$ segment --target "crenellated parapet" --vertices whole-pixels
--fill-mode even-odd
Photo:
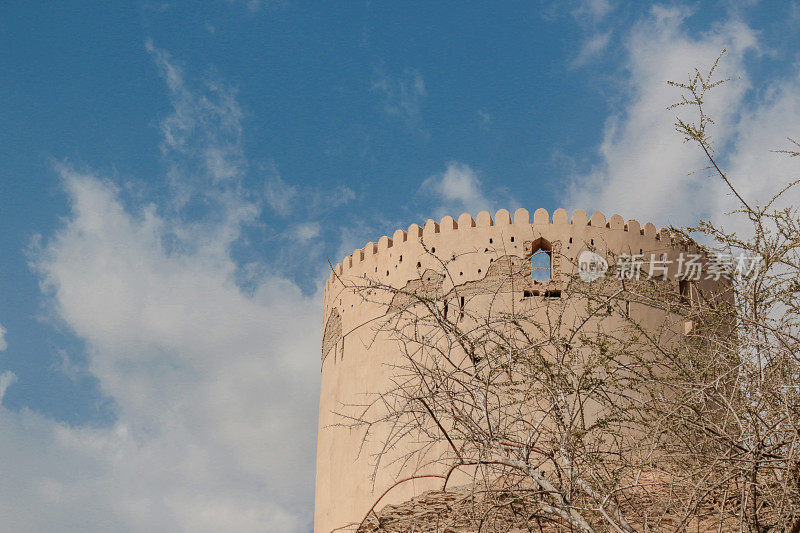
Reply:
[[[339,327],[342,336],[374,317],[380,307],[365,301],[353,286],[371,280],[399,289],[420,278],[423,272],[447,270],[446,282],[459,285],[483,279],[494,261],[507,256],[526,258],[541,248],[552,253],[552,279],[574,272],[577,255],[583,250],[590,249],[600,254],[639,254],[662,253],[673,249],[676,241],[667,228],[658,229],[651,223],[640,224],[637,220],[625,220],[617,213],[606,219],[603,213],[596,212],[590,217],[582,210],[576,210],[571,217],[565,209],[558,209],[550,215],[546,209],[538,209],[531,215],[528,210],[520,208],[512,215],[505,209],[498,210],[493,217],[486,211],[479,212],[475,218],[465,212],[456,219],[447,215],[438,222],[429,218],[423,225],[411,224],[407,230],[398,229],[391,237],[385,235],[376,242],[370,242],[346,257],[334,267],[326,284],[324,313],[326,331]],[[335,343],[327,339],[323,350],[323,361]],[[335,323],[328,324],[330,317],[335,317]]]
[[[481,211],[475,219],[468,213],[464,213],[456,220],[450,216],[443,217],[439,223],[429,218],[422,227],[415,223],[406,230],[398,229],[391,238],[385,235],[376,242],[370,242],[346,257],[334,267],[328,283],[334,282],[336,275],[361,275],[365,273],[367,264],[376,265],[386,263],[388,259],[396,258],[400,261],[399,249],[408,248],[423,242],[429,243],[431,248],[435,247],[435,242],[447,239],[455,241],[463,240],[463,236],[482,230],[488,233],[501,237],[505,234],[510,237],[517,230],[532,226],[537,227],[552,226],[558,227],[571,226],[570,233],[580,236],[605,234],[604,230],[621,231],[653,245],[659,242],[672,237],[668,228],[657,229],[652,223],[641,224],[636,220],[625,221],[620,215],[615,214],[608,219],[600,212],[596,212],[589,218],[583,210],[576,210],[570,219],[568,212],[563,209],[557,209],[551,218],[547,210],[541,208],[536,210],[532,218],[526,209],[520,207],[514,214],[513,219],[508,211],[504,209],[498,211],[493,218],[487,211]]]

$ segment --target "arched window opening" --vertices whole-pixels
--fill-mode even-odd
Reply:
[[[531,268],[532,280],[540,282],[546,282],[550,280],[551,276],[551,252],[548,250],[539,250],[534,252],[531,258]]]

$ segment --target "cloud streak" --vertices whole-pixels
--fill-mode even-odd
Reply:
[[[7,332],[7,330],[0,323],[0,351],[6,350],[7,346],[7,341],[5,340],[5,336]]]
[[[418,126],[422,119],[421,108],[422,103],[427,94],[424,79],[418,71],[411,69],[406,69],[402,75],[396,78],[392,78],[384,74],[379,76],[372,84],[371,91],[383,95],[383,108],[388,115],[398,117],[411,126]]]
[[[577,57],[573,63],[573,66],[581,66],[586,64],[603,53],[608,46],[613,32],[611,30],[601,33],[597,33],[594,35],[584,43]]]

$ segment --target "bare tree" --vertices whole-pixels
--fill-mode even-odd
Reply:
[[[418,272],[420,278],[399,289],[376,279],[342,280],[367,302],[383,305],[386,313],[373,324],[374,339],[392,340],[399,356],[390,370],[391,384],[358,404],[340,406],[341,425],[363,430],[375,471],[388,468],[405,473],[397,484],[420,478],[440,478],[443,505],[414,514],[416,531],[442,531],[445,524],[459,524],[477,531],[536,530],[619,531],[800,531],[800,462],[796,454],[800,429],[800,365],[798,319],[800,224],[795,207],[776,208],[788,187],[762,206],[742,197],[715,158],[708,134],[713,122],[703,108],[709,91],[728,80],[713,81],[716,63],[705,76],[696,71],[686,83],[670,82],[683,92],[677,105],[697,113],[694,122],[678,118],[676,129],[706,153],[712,173],[728,187],[741,205],[730,217],[744,217],[752,231],[736,234],[709,220],[687,229],[675,228],[674,248],[703,250],[706,265],[714,257],[761,257],[748,273],[732,276],[712,293],[691,280],[605,278],[589,283],[569,274],[547,287],[565,298],[546,294],[520,299],[519,280],[531,277],[530,259],[499,251],[484,281],[458,284],[450,272],[450,261],[436,259],[439,267]],[[409,530],[408,521],[395,522],[375,512],[383,495],[356,528],[362,531]]]
[[[699,234],[724,253],[734,256],[748,255],[762,260],[750,275],[737,278],[734,283],[736,344],[729,350],[736,361],[734,388],[714,400],[725,406],[718,434],[704,430],[699,436],[715,444],[722,477],[730,480],[738,494],[733,512],[738,519],[740,529],[749,531],[790,530],[794,533],[800,531],[800,464],[798,460],[798,440],[800,429],[800,373],[798,293],[800,274],[800,218],[797,207],[788,202],[787,194],[799,181],[792,181],[762,204],[743,196],[717,159],[711,137],[714,121],[706,112],[706,100],[713,89],[732,80],[715,80],[714,75],[720,56],[706,75],[696,70],[685,83],[669,82],[681,91],[681,99],[670,108],[686,108],[693,113],[693,119],[678,118],[675,127],[684,139],[697,145],[707,158],[712,177],[721,180],[736,200],[737,205],[724,224],[705,220],[685,233]],[[791,148],[775,151],[790,158],[800,155],[798,142],[790,138]],[[728,224],[745,227],[737,232],[725,229]]]

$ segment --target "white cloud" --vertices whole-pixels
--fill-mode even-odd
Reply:
[[[468,212],[474,215],[483,210],[494,210],[495,202],[490,200],[483,191],[483,187],[478,175],[472,168],[465,164],[453,161],[448,164],[445,172],[431,176],[424,181],[421,187],[421,191],[432,194],[439,204],[436,208],[437,216],[449,215],[457,218],[463,212]]]
[[[270,3],[266,0],[246,0],[244,3],[251,12],[255,12],[261,9],[261,7]],[[238,0],[228,0],[231,2],[235,2]]]
[[[320,235],[320,225],[316,222],[306,222],[295,225],[292,229],[290,233],[291,236],[301,242],[308,241]]]
[[[571,13],[573,17],[585,30],[589,36],[583,43],[576,57],[572,62],[571,67],[580,67],[599,57],[608,47],[613,34],[613,29],[601,29],[608,25],[605,20],[615,7],[609,0],[581,0],[576,7],[572,9]]]
[[[395,79],[384,74],[379,76],[372,84],[371,91],[381,93],[384,99],[384,109],[387,114],[401,118],[411,125],[417,125],[421,119],[421,104],[427,93],[424,80],[418,71],[411,69],[406,69],[403,74]]]
[[[325,205],[332,207],[337,207],[348,203],[356,198],[355,192],[347,186],[341,185],[331,192],[325,192],[323,201]]]
[[[724,47],[728,49],[719,68],[719,77],[744,73],[744,54],[758,50],[756,32],[736,20],[716,25],[709,32],[690,36],[682,25],[689,12],[681,8],[654,7],[648,18],[634,28],[627,43],[629,72],[627,104],[622,111],[608,119],[602,143],[599,148],[600,164],[590,173],[575,180],[568,194],[568,203],[575,208],[602,210],[608,216],[617,212],[628,218],[640,218],[642,222],[651,220],[659,224],[687,224],[714,210],[710,200],[722,194],[719,184],[702,172],[691,173],[706,166],[696,147],[684,143],[673,127],[676,111],[667,111],[666,106],[679,98],[676,90],[665,85],[667,80],[686,80],[689,71],[696,66],[710,66]],[[716,140],[722,147],[733,139],[738,117],[736,112],[742,104],[748,85],[744,79],[718,87],[708,103],[708,111],[716,120]]]
[[[78,364],[72,360],[66,350],[62,349],[58,349],[57,352],[58,358],[58,362],[51,365],[51,369],[60,372],[73,381],[77,380],[78,377],[84,373],[84,369]]]
[[[56,484],[60,496],[50,503],[53,519],[65,509],[52,506],[61,503],[91,505],[97,512],[93,519],[113,520],[132,529],[225,530],[302,530],[307,519],[313,476],[317,380],[319,374],[317,354],[319,296],[305,297],[294,284],[277,276],[264,278],[252,297],[246,297],[232,281],[235,265],[224,251],[225,243],[200,247],[187,255],[166,253],[160,240],[172,223],[151,213],[127,214],[108,185],[92,177],[65,172],[64,179],[73,202],[73,214],[67,226],[47,245],[37,265],[56,314],[88,345],[89,371],[99,379],[103,391],[115,400],[119,419],[111,429],[61,429],[54,447],[64,463],[77,462],[73,454],[84,454],[96,476],[89,483],[67,471],[63,477],[38,480],[37,491]]]
[[[265,183],[264,193],[268,204],[276,213],[282,216],[288,215],[291,211],[291,204],[297,193],[296,187],[288,184],[282,179],[276,165],[273,163],[270,168],[270,174]]]
[[[574,66],[581,66],[603,53],[609,44],[612,34],[611,30],[596,34],[585,42],[584,43],[577,57],[573,63]]]
[[[8,387],[17,381],[17,377],[13,372],[9,371],[4,371],[0,376],[0,404],[1,404],[6,391]]]
[[[588,19],[589,22],[596,23],[605,18],[614,8],[613,4],[608,0],[584,0],[579,3],[578,7],[574,9],[572,13],[575,18],[580,19]]]
[[[157,205],[125,206],[113,184],[63,165],[58,168],[72,207],[60,230],[44,241],[33,259],[51,314],[86,345],[87,370],[98,379],[102,391],[114,401],[117,419],[109,428],[67,427],[30,411],[12,412],[0,406],[0,449],[4,466],[0,482],[0,511],[5,529],[16,531],[308,531],[311,519],[319,374],[320,294],[304,295],[294,283],[277,274],[264,274],[256,281],[251,294],[245,294],[234,281],[238,266],[228,253],[244,225],[253,220],[258,208],[239,192],[242,165],[227,166],[228,148],[238,151],[238,106],[212,87],[208,97],[189,91],[166,54],[151,48],[170,87],[175,113],[165,120],[165,155],[176,173],[175,194],[203,195],[210,210],[201,220]],[[196,163],[219,146],[223,168],[237,168],[236,174],[220,176],[220,167]],[[13,381],[13,374],[0,375],[0,392]],[[176,238],[182,246],[165,245]]]
[[[8,387],[18,380],[16,376],[12,371],[4,371],[0,376],[0,406],[2,403],[3,398]],[[0,352],[7,349],[7,342],[5,338],[7,331],[0,323]]]

